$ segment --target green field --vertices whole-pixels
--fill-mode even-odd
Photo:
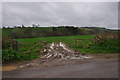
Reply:
[[[109,50],[105,49],[102,48],[102,49],[95,46],[96,47],[93,46],[89,48],[90,45],[93,45],[94,36],[96,35],[77,35],[75,36],[67,36],[53,37],[46,37],[34,38],[20,39],[16,39],[20,42],[18,43],[25,43],[34,42],[32,43],[38,42],[42,40],[42,41],[46,41],[48,45],[49,44],[55,42],[55,43],[62,42],[66,44],[68,44],[66,45],[73,49],[80,51],[82,53],[89,53],[87,54],[92,53],[115,53]],[[29,47],[33,45],[30,44],[25,45],[23,46],[28,46],[28,48],[29,50]],[[21,50],[24,50],[22,49],[27,50],[27,48],[22,48],[24,49],[21,48]],[[79,41],[76,41],[77,40]]]
[[[63,36],[67,36],[78,35],[85,35],[96,34],[100,32],[101,31],[105,31],[103,32],[107,31],[111,31],[109,30],[104,28],[96,27],[17,27],[13,28],[2,28],[2,37],[9,37],[13,39],[17,39],[30,38],[46,37]]]
[[[44,50],[44,46],[46,46],[42,43],[36,44],[41,41],[46,41],[47,44],[50,44],[54,42],[55,43],[63,42],[64,43],[70,48],[78,51],[81,53],[88,54],[95,54],[104,53],[102,54],[111,53],[118,53],[118,49],[119,51],[120,49],[118,45],[118,41],[116,40],[109,40],[109,39],[101,44],[95,45],[94,39],[95,35],[77,35],[75,36],[65,36],[49,37],[45,37],[33,38],[17,39],[16,40],[18,41],[19,45],[19,49],[16,51],[11,50],[13,49],[7,49],[3,50],[3,53],[5,57],[4,59],[7,61],[10,61],[10,59],[12,60],[16,59],[14,60],[30,60],[38,57],[40,55],[45,54],[47,53],[43,53],[40,51]],[[37,45],[34,47],[32,46]],[[12,57],[13,55],[13,59]]]
[[[41,40],[47,41],[47,43],[58,42],[62,41],[60,42],[71,43],[72,45],[73,40],[78,39],[87,39],[85,40],[89,39],[93,39],[94,37],[94,35],[78,35],[76,36],[67,36],[53,37],[47,37],[33,38],[20,39],[16,39],[21,43],[33,42],[37,42]]]
[[[28,43],[32,43],[34,44],[27,44],[20,47],[22,48],[20,48],[18,53],[24,53],[25,50],[27,50],[36,43],[40,41],[46,41],[48,45],[49,44],[55,42],[53,43],[57,43],[62,42],[66,44],[68,44],[66,45],[73,49],[78,50],[80,51],[84,46],[85,45],[91,43],[94,36],[95,35],[78,35],[76,36],[68,36],[54,37],[48,37],[34,38],[21,39],[17,39],[17,42],[18,40],[19,44]],[[41,45],[36,47],[31,50],[31,54],[32,53],[36,54],[34,53],[40,53],[39,49],[41,48],[42,51],[43,47],[41,46],[45,46],[43,44]],[[83,39],[83,40],[75,43],[76,38],[77,39]],[[84,42],[82,41],[84,40]]]
[[[36,58],[40,55],[47,54],[44,52],[43,51],[46,45],[43,43],[38,43],[41,41],[45,41],[46,43],[47,44],[63,42],[64,43],[70,48],[79,51],[80,53],[91,54],[95,54],[104,53],[102,54],[111,53],[118,53],[120,50],[118,43],[118,38],[116,38],[118,31],[114,31],[103,28],[91,27],[80,27],[82,28],[74,27],[37,27],[18,27],[14,28],[2,28],[2,50],[2,61],[5,62],[10,62],[16,60],[30,60]],[[15,49],[13,45],[13,39],[17,40],[19,44],[19,46],[17,43],[16,48],[18,45],[18,50]],[[106,38],[110,36],[114,37],[112,38]],[[106,33],[105,37],[103,36],[105,35],[101,33]],[[96,40],[99,40],[98,44],[97,42],[96,44]],[[98,37],[97,39],[96,37],[97,35]],[[100,37],[102,38],[99,39],[99,37]],[[100,35],[97,34],[100,33]]]
[[[62,42],[66,44],[68,44],[66,45],[73,49],[81,52],[82,53],[89,53],[87,54],[92,53],[99,53],[104,52],[106,51],[96,50],[92,50],[88,48],[87,47],[86,49],[87,45],[93,44],[93,40],[95,35],[78,35],[76,36],[68,36],[54,37],[48,37],[34,38],[20,39],[16,39],[20,42],[18,43],[25,43],[34,42],[32,43],[37,42],[41,40],[44,41],[48,42],[46,43],[49,44],[53,42],[57,43],[58,42]],[[21,48],[20,50],[25,50],[29,49],[29,48],[31,45],[32,44],[28,44],[24,46],[28,46],[28,48]],[[76,40],[75,42],[76,38],[78,40],[76,43]],[[34,51],[31,51],[31,53],[34,53]],[[79,41],[78,39],[82,39],[80,40]]]

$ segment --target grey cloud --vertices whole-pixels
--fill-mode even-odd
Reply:
[[[67,25],[84,26],[100,26],[110,28],[117,28],[118,26],[118,3],[116,2],[37,2],[39,3],[33,2],[12,2],[8,3],[3,3],[2,8],[3,6],[3,25],[6,26],[20,25],[22,24],[26,25],[30,25],[34,23],[35,24],[39,24],[42,26],[59,25]]]
[[[2,25],[2,3],[0,1],[0,28]]]

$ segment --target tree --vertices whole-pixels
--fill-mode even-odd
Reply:
[[[22,29],[23,28],[26,26],[22,25]]]
[[[6,29],[6,27],[4,26],[1,28]]]

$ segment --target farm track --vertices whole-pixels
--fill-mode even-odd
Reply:
[[[47,65],[42,65],[44,67],[40,67],[41,65],[35,67],[36,66],[28,66],[25,68],[18,69],[13,71],[7,71],[3,72],[3,78],[118,78],[118,54],[102,54],[98,55],[93,55],[94,57],[93,59],[85,60],[69,60],[59,61],[56,63],[53,61],[54,64],[50,65],[49,64],[53,63],[50,61],[46,62]],[[40,59],[34,59],[36,60],[32,60],[35,61]],[[65,64],[62,63],[66,62],[65,63]]]

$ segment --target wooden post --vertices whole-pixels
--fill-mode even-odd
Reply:
[[[18,49],[18,41],[16,40],[12,40],[12,49],[17,51]]]

